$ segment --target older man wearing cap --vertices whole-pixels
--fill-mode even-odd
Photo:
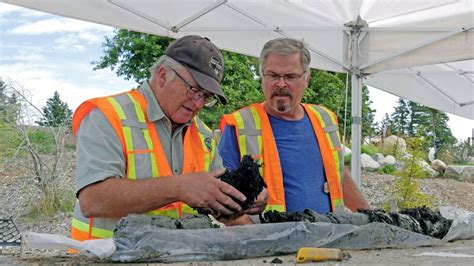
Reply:
[[[207,39],[199,36],[185,36],[171,44],[151,69],[151,78],[136,90],[110,96],[88,100],[79,106],[74,115],[73,128],[77,146],[76,179],[76,194],[78,199],[74,211],[71,234],[74,239],[82,240],[112,237],[115,225],[120,218],[132,213],[144,213],[174,217],[196,213],[196,208],[209,212],[218,218],[221,214],[236,217],[243,214],[239,202],[245,200],[245,196],[233,187],[215,178],[222,172],[222,161],[218,153],[210,130],[196,115],[204,106],[212,107],[218,100],[225,105],[225,96],[220,86],[224,68],[222,55],[216,46]],[[266,195],[261,195],[254,206],[244,213],[257,213],[264,209]]]

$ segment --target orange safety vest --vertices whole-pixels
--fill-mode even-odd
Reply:
[[[149,121],[146,111],[147,105],[145,97],[137,90],[106,97],[92,99],[80,104],[73,117],[73,132],[75,137],[84,117],[91,111],[96,108],[100,110],[111,124],[122,144],[123,153],[126,163],[126,178],[131,179],[159,178],[161,176],[171,176],[172,172],[161,144],[158,134],[153,123]],[[182,174],[196,172],[209,171],[215,155],[216,147],[215,141],[212,137],[212,131],[196,116],[186,131],[183,142],[184,153]],[[87,218],[83,216],[78,203],[76,202],[72,224],[71,235],[73,239],[82,240],[112,237],[114,228],[119,219],[97,218]],[[150,215],[163,215],[176,218],[186,214],[196,214],[196,210],[181,202],[175,202],[148,213]]]
[[[281,212],[286,211],[285,197],[283,183],[283,179],[278,152],[268,116],[264,109],[262,104],[253,104],[228,115],[224,115],[221,120],[220,125],[221,133],[224,129],[225,125],[233,126],[236,131],[237,140],[241,157],[246,154],[252,155],[254,159],[258,159],[259,163],[263,163],[263,169],[261,169],[261,173],[268,187],[269,198],[266,210],[276,210]],[[339,135],[337,127],[337,118],[335,114],[324,107],[310,104],[302,104],[311,122],[315,134],[318,140],[319,146],[321,153],[325,172],[327,189],[330,195],[331,203],[331,208],[333,212],[344,212],[344,206],[342,190],[344,165],[341,144],[339,140]]]

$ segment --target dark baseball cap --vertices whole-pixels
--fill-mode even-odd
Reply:
[[[193,78],[201,88],[217,95],[222,104],[226,104],[225,95],[220,85],[223,77],[224,65],[223,57],[219,49],[207,38],[195,35],[188,35],[176,40],[165,49],[165,54],[184,66],[189,71]]]

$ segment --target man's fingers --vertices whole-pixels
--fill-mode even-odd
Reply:
[[[233,213],[235,212],[229,209],[223,205],[216,201],[215,203],[211,204],[210,205],[210,206],[212,209],[213,210],[212,215],[216,217],[220,217],[222,214],[228,216],[235,214]]]
[[[219,182],[221,182],[220,186],[220,190],[225,194],[229,196],[242,202],[245,202],[246,198],[241,192],[232,186],[222,181]]]
[[[230,196],[224,193],[219,193],[221,194],[217,196],[216,199],[219,204],[235,213],[235,212],[239,212],[241,211],[241,207],[239,203]]]

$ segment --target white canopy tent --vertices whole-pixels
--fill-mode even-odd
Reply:
[[[0,1],[59,15],[137,31],[175,38],[191,34],[206,36],[223,49],[257,57],[265,41],[282,36],[303,39],[308,45],[312,54],[311,67],[325,70],[350,73],[352,77],[352,114],[353,118],[352,133],[352,158],[351,173],[356,182],[360,185],[361,92],[362,79],[366,84],[427,106],[474,120],[474,0],[276,0],[108,0],[92,0],[72,1],[50,0],[0,0]]]

